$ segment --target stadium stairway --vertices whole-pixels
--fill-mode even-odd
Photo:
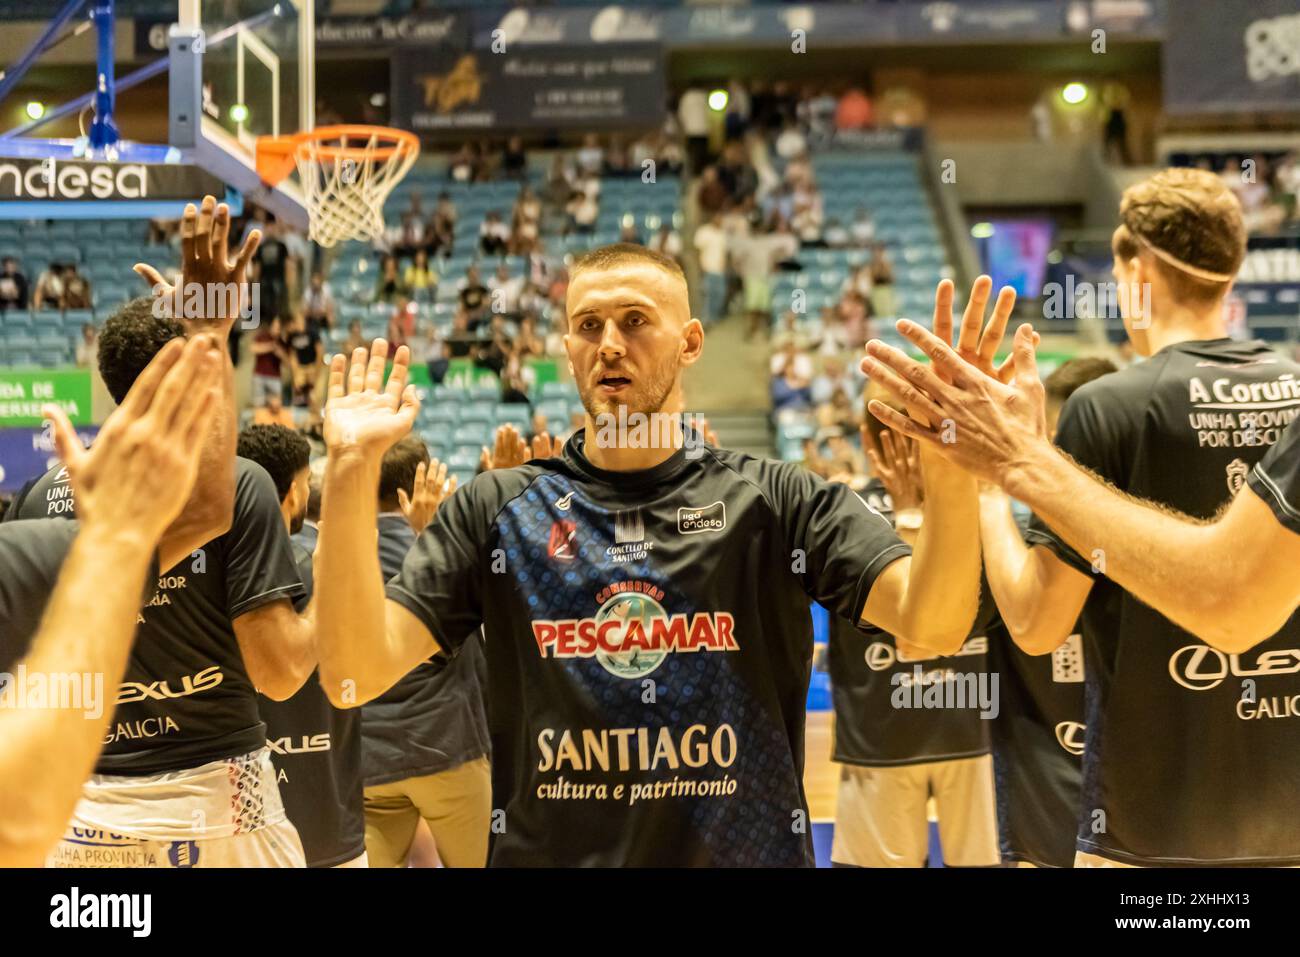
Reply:
[[[764,458],[777,457],[772,437],[769,413],[760,410],[750,411],[736,411],[733,407],[723,410],[693,410],[704,416],[713,430],[717,433],[720,444],[725,448]]]

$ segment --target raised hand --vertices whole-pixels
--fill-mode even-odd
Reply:
[[[220,336],[228,333],[232,325],[247,310],[249,294],[246,280],[247,268],[262,238],[260,230],[252,230],[233,260],[228,247],[231,220],[229,207],[208,194],[198,209],[191,203],[185,207],[180,226],[182,245],[181,281],[179,290],[167,283],[156,268],[140,262],[132,268],[150,285],[154,295],[170,301],[172,315],[183,323],[189,333],[210,331]]]
[[[446,465],[435,458],[426,465],[422,463],[417,467],[412,494],[408,495],[405,489],[398,488],[399,505],[408,522],[417,535],[423,532],[434,519],[439,505],[456,490],[457,484],[455,476],[448,478]]]
[[[923,501],[923,488],[919,446],[915,441],[887,430],[881,432],[878,446],[873,443],[870,430],[864,425],[861,429],[862,447],[871,463],[874,474],[878,477],[890,496],[895,512],[919,508]]]
[[[543,431],[534,436],[531,442],[529,460],[557,457],[561,455],[564,444],[563,440],[557,437],[553,439],[548,432]]]
[[[398,348],[386,386],[383,380],[389,344],[384,339],[375,339],[369,351],[360,346],[349,358],[339,354],[331,358],[323,428],[325,442],[329,456],[358,454],[377,466],[386,450],[410,431],[419,408],[419,400],[415,387],[409,384],[410,351],[405,345]]]
[[[1003,485],[1036,454],[1050,448],[1046,427],[1045,393],[1038,375],[1035,352],[1037,337],[1029,324],[1020,325],[1014,337],[1011,373],[1006,383],[962,358],[950,345],[917,324],[905,320],[898,323],[899,332],[930,358],[933,368],[917,362],[899,350],[876,340],[869,342],[862,369],[908,407],[907,416],[876,400],[869,403],[868,410],[893,431],[915,438],[925,448],[983,480]],[[909,414],[913,408],[920,409],[924,422]]]
[[[41,412],[51,425],[57,451],[69,475],[76,499],[78,519],[86,526],[102,527],[118,534],[136,534],[153,546],[182,510],[193,488],[206,435],[217,400],[225,352],[214,337],[203,335],[184,341],[176,338],[164,346],[137,379],[119,408],[108,417],[90,450],[84,448],[66,414],[56,405],[46,405]]]
[[[497,427],[495,441],[493,449],[483,446],[480,457],[480,469],[486,471],[520,466],[531,458],[529,447],[514,425],[507,424]]]

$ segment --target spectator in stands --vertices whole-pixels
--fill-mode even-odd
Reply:
[[[477,343],[477,339],[469,327],[469,318],[464,309],[459,309],[453,315],[451,331],[447,339],[449,358],[465,358],[471,356]]]
[[[499,256],[507,254],[511,239],[511,231],[509,226],[503,222],[499,210],[488,210],[479,230],[479,248],[483,255],[490,256]]]
[[[708,93],[702,88],[694,87],[684,91],[679,99],[677,114],[682,133],[685,137],[689,170],[693,174],[698,175],[708,161],[709,155],[710,114],[708,103]]]
[[[88,278],[79,273],[75,263],[69,263],[64,271],[63,284],[64,295],[62,304],[64,309],[87,309],[92,308],[92,293],[91,284]]]
[[[496,314],[507,315],[515,315],[519,312],[520,300],[526,279],[521,275],[512,277],[508,264],[501,262],[488,282],[491,301],[491,311]]]
[[[44,308],[61,309],[64,295],[63,278],[64,267],[62,263],[53,262],[39,275],[33,297],[33,308],[38,311]]]
[[[773,350],[769,363],[770,374],[775,377],[788,373],[795,379],[805,384],[810,390],[815,371],[813,360],[799,345],[797,341],[790,339],[783,342],[780,348]],[[811,390],[808,395],[811,399]]]
[[[856,87],[851,87],[842,94],[837,104],[835,115],[835,125],[837,130],[859,130],[869,128],[873,122],[873,109],[871,101],[864,91]]]
[[[824,462],[828,472],[828,480],[845,482],[859,488],[862,480],[867,476],[867,463],[864,455],[846,437],[858,433],[858,420],[850,418],[842,425],[834,425],[824,428],[818,435],[825,434],[827,454]]]
[[[98,333],[96,328],[91,322],[83,323],[81,339],[77,342],[75,357],[78,368],[89,368],[96,369],[98,365],[97,357],[98,353]]]
[[[358,319],[354,319],[349,323],[348,330],[348,335],[343,350],[345,355],[351,355],[357,348],[368,348],[369,342],[365,337],[363,333],[362,322]]]
[[[854,219],[850,226],[850,232],[855,246],[868,247],[875,241],[876,229],[875,222],[869,211],[864,206],[859,206],[855,212]]]
[[[323,330],[331,330],[334,326],[336,315],[336,302],[329,284],[325,281],[323,273],[318,269],[311,273],[308,287],[304,292],[301,308],[308,327],[316,330],[318,334]]]
[[[584,189],[580,189],[574,193],[566,208],[569,218],[569,230],[585,235],[589,235],[594,232],[599,213],[599,205],[595,194]]]
[[[866,382],[855,364],[852,372],[842,357],[834,355],[828,357],[823,361],[821,374],[813,379],[811,385],[811,399],[820,406],[831,402],[837,394],[847,400],[851,411],[856,410],[855,414],[861,416],[862,392]]]
[[[466,275],[458,282],[457,287],[459,304],[466,316],[470,331],[473,331],[477,324],[490,307],[490,290],[481,281],[478,265],[471,264],[467,268]]]
[[[437,385],[443,382],[450,366],[451,352],[449,344],[443,339],[434,323],[426,322],[421,324],[421,337],[415,359],[424,361],[432,384]]]
[[[726,190],[731,203],[739,203],[757,193],[759,181],[757,173],[749,160],[744,143],[737,141],[726,144],[717,166],[719,179]]]
[[[827,219],[822,235],[823,241],[828,248],[837,249],[848,248],[852,243],[852,238],[848,228],[834,215]]]
[[[392,245],[393,252],[400,257],[407,257],[426,245],[424,223],[414,214],[406,211],[401,218],[400,231]]]
[[[288,351],[281,335],[281,324],[278,318],[262,319],[252,345],[254,360],[252,380],[252,400],[254,407],[259,408],[268,404],[269,398],[274,397],[278,402],[282,400],[283,378],[283,367]]]
[[[727,188],[721,180],[717,166],[711,165],[703,169],[696,188],[696,202],[703,215],[710,216],[723,210],[729,202],[729,194]]]
[[[784,174],[784,180],[793,190],[803,184],[811,184],[815,178],[812,165],[809,155],[805,153],[793,159],[787,164]]]
[[[805,154],[808,150],[808,144],[804,135],[795,122],[787,122],[775,141],[775,151],[782,160],[788,161]]]
[[[422,203],[422,193],[417,189],[412,189],[408,196],[408,204],[404,212],[413,216],[422,221],[426,218]]]
[[[510,244],[510,252],[515,255],[530,255],[536,247],[539,240],[542,204],[529,185],[525,184],[520,188],[512,213]]]
[[[836,97],[827,89],[818,89],[810,86],[805,92],[805,96],[796,109],[803,124],[810,146],[814,148],[827,145],[833,137],[835,116],[838,105]]]
[[[632,173],[629,151],[622,138],[616,134],[611,136],[605,154],[602,172],[604,176],[619,177],[626,177]]]
[[[393,303],[407,295],[407,290],[398,271],[398,262],[395,256],[388,254],[383,257],[379,274],[377,277],[374,298],[374,302]]]
[[[309,322],[302,311],[295,311],[291,319],[286,338],[293,406],[309,408],[312,420],[316,419],[316,388],[325,366],[324,347],[319,326]]]
[[[871,265],[872,290],[871,295],[871,315],[892,319],[896,314],[896,310],[893,285],[894,279],[893,266],[883,243],[877,242],[874,246]]]
[[[454,182],[467,183],[475,181],[481,178],[482,170],[482,164],[475,144],[464,142],[448,162],[448,175]]]
[[[860,351],[864,346],[871,332],[869,298],[851,289],[843,295],[835,312],[833,322],[826,332],[823,342],[823,352],[830,354],[835,352]]]
[[[635,216],[629,214],[624,217],[620,229],[619,242],[637,245],[643,245],[640,231],[637,225]]]
[[[703,320],[707,325],[722,319],[726,305],[728,250],[728,237],[722,226],[721,212],[714,212],[709,220],[697,227],[693,241],[697,255],[704,289]]]
[[[0,313],[10,309],[24,310],[28,308],[28,280],[13,257],[5,257],[0,264]]]
[[[671,221],[665,220],[651,239],[648,246],[651,250],[661,253],[680,263],[682,248],[681,237],[673,227]]]
[[[809,411],[812,407],[811,390],[812,362],[808,356],[799,352],[790,344],[781,352],[773,356],[771,364],[772,370],[771,395],[774,414]]]
[[[546,352],[545,343],[537,334],[535,320],[531,317],[524,317],[520,322],[519,331],[514,343],[514,353],[522,361],[532,358],[538,358],[544,356]]]
[[[290,287],[295,281],[289,248],[283,239],[286,231],[284,224],[277,221],[270,221],[265,228],[262,241],[254,255],[260,267],[259,281],[259,302],[262,315],[287,320],[289,312],[290,301],[288,295]]]
[[[820,190],[811,182],[804,182],[795,187],[792,196],[792,214],[789,220],[792,230],[803,245],[818,246],[824,245],[822,238],[823,216],[823,200]]]
[[[475,366],[488,369],[501,377],[512,352],[512,344],[506,329],[504,316],[493,314],[486,339],[474,353]]]
[[[519,136],[511,136],[502,151],[500,163],[501,175],[505,178],[522,180],[527,178],[527,157],[522,140]]]
[[[386,338],[389,344],[389,349],[393,351],[403,345],[410,345],[414,336],[418,310],[416,304],[410,300],[407,296],[403,295],[398,300],[397,305],[390,317],[387,325]]]
[[[403,284],[415,300],[422,301],[432,301],[435,296],[439,279],[438,274],[430,268],[427,249],[421,248],[415,251],[413,261],[406,268],[403,274]]]
[[[570,166],[562,154],[556,153],[552,160],[543,189],[543,204],[549,215],[557,218],[564,213],[575,188],[575,180]]]
[[[605,152],[599,141],[598,135],[588,132],[584,137],[582,145],[575,156],[578,171],[580,175],[593,176],[600,176],[604,170]]]
[[[728,83],[728,94],[726,110],[724,116],[724,131],[727,140],[737,140],[743,137],[749,125],[752,103],[747,89],[741,81],[734,79]]]
[[[777,263],[798,254],[798,240],[784,228],[784,224],[778,223],[777,228],[768,232],[754,234],[738,243],[733,256],[737,272],[741,277],[745,308],[750,321],[746,338],[752,338],[758,331],[769,329],[771,321],[771,303],[770,276]]]
[[[845,279],[841,287],[841,296],[850,293],[854,293],[864,298],[870,297],[873,286],[872,274],[873,270],[872,262],[865,262],[855,267]]]

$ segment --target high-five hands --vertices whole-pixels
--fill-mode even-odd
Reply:
[[[1016,329],[1012,356],[997,368],[992,360],[1001,343],[1014,301],[1014,292],[1003,288],[987,327],[980,331],[992,281],[980,276],[973,288],[955,350],[951,344],[952,284],[945,279],[936,292],[935,334],[908,320],[900,320],[895,328],[931,360],[930,367],[914,360],[901,351],[875,339],[869,343],[861,369],[902,402],[909,413],[905,416],[877,400],[869,403],[869,411],[892,430],[917,440],[922,446],[982,479],[1000,484],[1036,450],[1050,445],[1047,439],[1044,390],[1038,376],[1035,353],[1038,337],[1027,323]],[[943,323],[941,305],[946,299],[948,324]]]
[[[228,246],[231,221],[229,207],[209,195],[204,197],[200,208],[187,203],[180,225],[182,257],[180,290],[171,286],[153,266],[139,262],[132,269],[150,284],[154,297],[171,300],[171,312],[185,327],[188,333],[207,331],[224,337],[248,305],[247,268],[262,239],[261,230],[252,230],[232,260]]]
[[[861,426],[862,446],[872,466],[873,473],[878,477],[890,496],[895,513],[918,508],[923,504],[923,486],[919,447],[917,442],[888,430],[881,431],[878,448],[873,443],[870,431],[866,426]]]
[[[410,349],[404,345],[397,349],[387,383],[383,381],[389,345],[384,339],[375,339],[369,351],[362,347],[355,349],[350,358],[340,354],[331,358],[323,428],[325,442],[330,456],[358,455],[377,468],[386,450],[410,431],[419,408],[419,398],[414,386],[409,384]]]
[[[448,478],[446,465],[434,457],[426,466],[423,462],[417,466],[412,495],[408,495],[405,489],[399,488],[397,492],[400,507],[412,529],[418,535],[423,532],[434,519],[439,505],[454,492],[458,482],[454,475]]]
[[[542,432],[533,437],[530,443],[525,440],[514,425],[506,424],[497,427],[493,448],[482,446],[479,465],[481,471],[516,467],[534,459],[560,456],[564,443],[559,438],[552,439],[548,432]]]

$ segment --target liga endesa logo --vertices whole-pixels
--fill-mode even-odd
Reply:
[[[649,582],[627,581],[609,585],[596,595],[600,607],[591,618],[556,620],[534,620],[531,625],[542,658],[595,658],[610,674],[629,679],[641,677],[655,670],[670,653],[739,651],[734,634],[734,617],[727,612],[699,612],[692,614],[668,614],[662,606],[663,591]]]

